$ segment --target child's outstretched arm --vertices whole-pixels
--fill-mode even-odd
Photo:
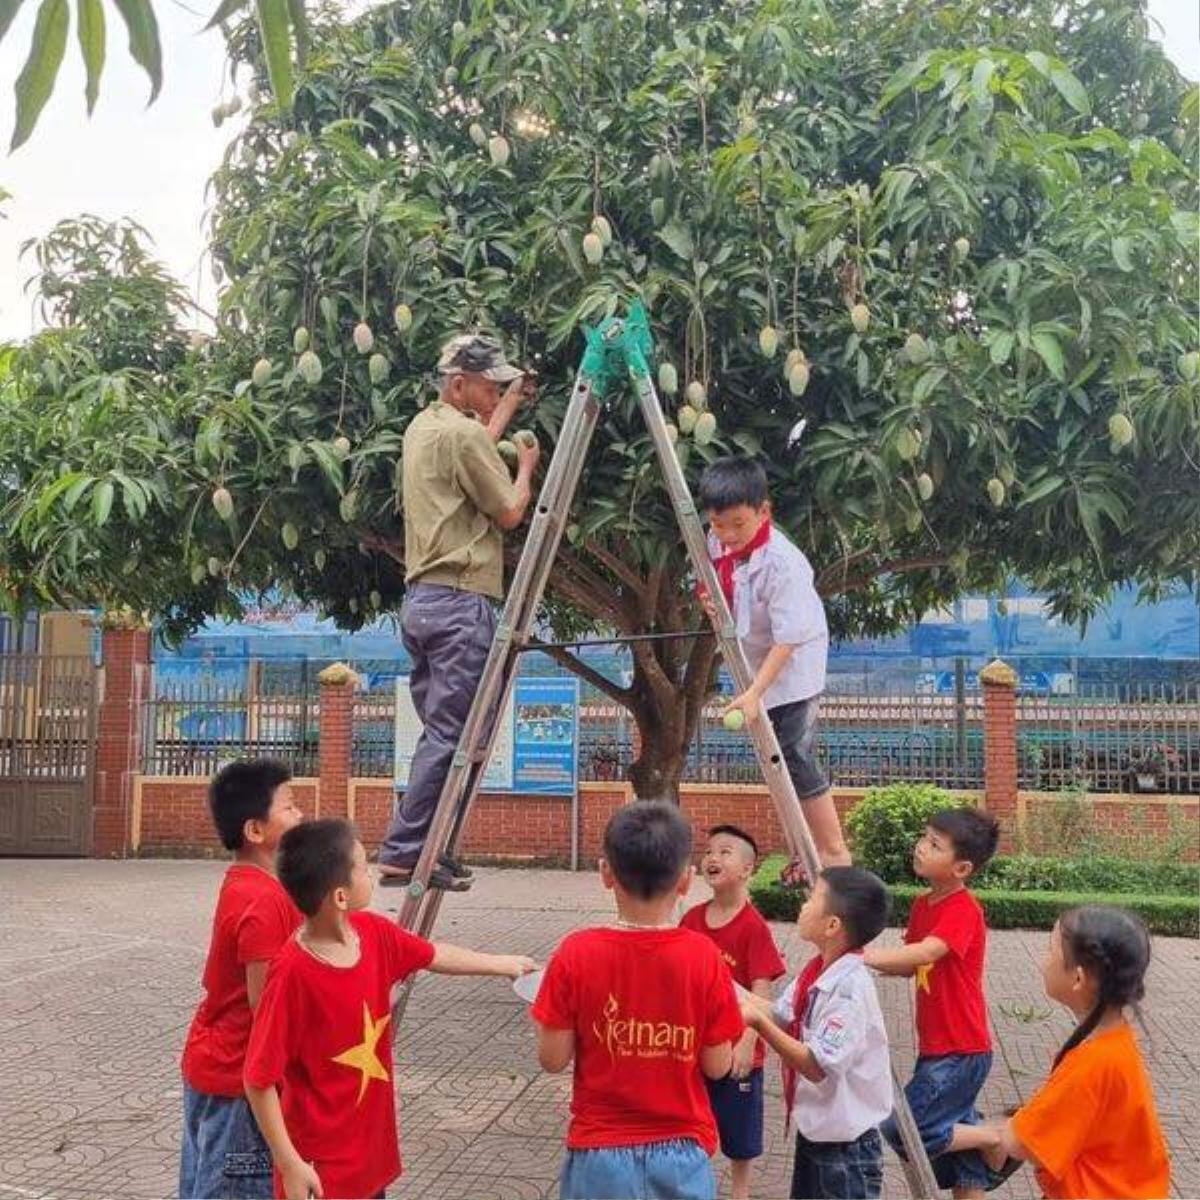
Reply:
[[[863,961],[869,967],[886,975],[912,976],[919,967],[934,964],[949,952],[948,944],[939,937],[929,936],[919,942],[899,947],[869,947],[863,951]]]
[[[796,647],[792,644],[775,644],[768,652],[749,689],[731,701],[726,710],[741,709],[749,722],[757,719],[761,712],[761,700],[790,658]]]
[[[434,958],[427,969],[433,972],[450,975],[500,976],[514,979],[538,969],[538,965],[533,959],[523,955],[502,955],[485,953],[446,943],[434,943]]]
[[[747,1025],[755,1030],[772,1050],[776,1052],[786,1065],[795,1070],[805,1078],[815,1082],[823,1081],[826,1074],[807,1045],[792,1037],[777,1025],[771,1014],[770,1008],[755,1000],[742,996],[742,1013]]]
[[[309,1200],[310,1196],[321,1198],[324,1194],[320,1178],[313,1166],[302,1159],[292,1142],[284,1120],[277,1090],[274,1086],[263,1088],[253,1086],[247,1082],[245,1086],[246,1096],[257,1123],[270,1150],[273,1161],[281,1174],[286,1200]]]

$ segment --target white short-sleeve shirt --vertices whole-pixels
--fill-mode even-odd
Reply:
[[[773,645],[790,644],[796,648],[764,696],[765,707],[770,708],[820,695],[824,691],[829,637],[824,607],[814,585],[814,572],[804,553],[774,524],[767,542],[734,568],[734,617],[737,635],[751,668],[757,673]],[[719,541],[709,533],[709,552],[713,560],[725,552]]]
[[[826,1074],[820,1083],[799,1077],[790,1118],[793,1129],[814,1142],[851,1142],[887,1118],[892,1111],[893,1097],[887,1034],[873,979],[860,954],[846,954],[828,966],[811,987],[799,1036]],[[772,1009],[775,1022],[785,1029],[791,1024],[796,980],[792,980]]]

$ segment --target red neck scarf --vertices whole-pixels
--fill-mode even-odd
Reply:
[[[797,1041],[803,1041],[801,1036],[810,998],[812,987],[828,967],[838,960],[834,959],[828,964],[824,963],[822,955],[818,953],[807,964],[798,977],[793,997],[791,1020],[787,1030],[788,1034]],[[790,1126],[799,1072],[785,1064],[782,1069],[785,1104],[785,1129]],[[861,949],[844,952],[862,954]]]
[[[771,518],[767,517],[747,544],[740,549],[722,554],[713,561],[723,593],[731,612],[734,604],[734,572],[736,565],[749,559],[752,553],[768,543],[771,527]]]

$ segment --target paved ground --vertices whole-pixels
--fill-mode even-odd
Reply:
[[[180,1119],[179,1050],[198,995],[200,969],[221,865],[210,861],[44,862],[0,861],[0,1197],[147,1198],[173,1195]],[[430,1198],[531,1198],[554,1195],[570,1082],[537,1071],[525,1007],[504,982],[424,978],[417,988],[397,1048],[403,1153],[408,1172],[388,1195]],[[1197,1014],[1200,942],[1161,939],[1157,944],[1146,1014],[1158,1101],[1173,1153],[1176,1196],[1200,1196],[1200,1018]],[[514,950],[544,958],[567,931],[608,917],[605,896],[592,876],[548,871],[486,871],[472,893],[446,901],[439,935],[481,948]],[[1038,965],[1045,934],[993,934],[989,978],[992,1013],[1002,1047],[983,1101],[990,1112],[1015,1103],[1040,1080],[1069,1023],[1042,1001]],[[786,1197],[789,1177],[776,1071],[769,1071],[768,1152],[757,1175],[757,1196]],[[882,988],[897,1060],[906,1072],[913,1056],[908,989],[890,980]],[[998,1196],[1036,1196],[1030,1174],[1022,1173]],[[776,935],[793,966],[800,949],[790,927],[777,926]],[[905,1195],[900,1172],[889,1162],[886,1196]]]

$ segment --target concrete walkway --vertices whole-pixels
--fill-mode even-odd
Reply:
[[[177,1058],[199,994],[199,980],[222,863],[190,861],[61,862],[0,860],[0,1198],[171,1197],[176,1183],[181,1100]],[[396,1051],[405,1174],[388,1195],[429,1198],[531,1198],[554,1195],[571,1081],[538,1072],[525,1007],[503,981],[430,978],[419,982]],[[1200,1197],[1200,1005],[1200,942],[1160,938],[1156,944],[1146,1007],[1148,1047],[1160,1111],[1173,1154],[1175,1196]],[[486,870],[470,894],[447,898],[437,935],[478,948],[517,951],[544,958],[568,930],[609,918],[608,898],[590,873]],[[992,936],[989,970],[990,1007],[1001,1045],[983,1103],[990,1113],[1016,1103],[1039,1083],[1070,1024],[1042,997],[1039,969],[1045,934],[999,933]],[[790,1177],[776,1071],[768,1067],[767,1153],[756,1174],[756,1196],[786,1197]],[[881,988],[899,1066],[906,1073],[913,1057],[908,987],[888,980]],[[1023,1171],[997,1196],[1036,1197],[1032,1174]],[[793,968],[803,952],[790,927],[776,926],[779,942]],[[902,1176],[890,1160],[884,1195],[905,1196]],[[391,892],[376,893],[376,907],[395,906]]]

